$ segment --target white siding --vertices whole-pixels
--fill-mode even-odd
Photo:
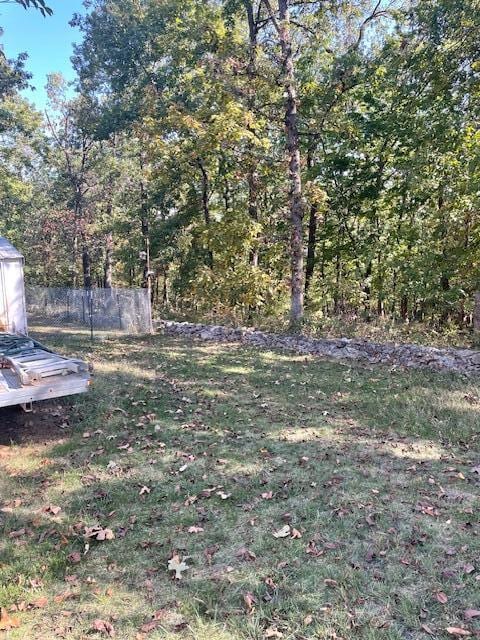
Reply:
[[[27,328],[25,302],[23,267],[23,258],[13,259],[0,260],[0,331],[5,331],[18,334],[27,334]]]

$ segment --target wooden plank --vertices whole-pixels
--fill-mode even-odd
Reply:
[[[4,407],[54,398],[83,393],[87,391],[90,383],[90,375],[88,373],[79,375],[62,376],[45,384],[34,386],[24,386],[19,389],[13,389],[7,392],[0,394],[0,407]]]

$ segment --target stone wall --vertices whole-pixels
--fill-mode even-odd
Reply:
[[[303,354],[309,354],[337,361],[355,361],[373,364],[379,364],[412,368],[428,368],[436,371],[455,372],[472,375],[480,375],[480,352],[467,349],[441,349],[410,344],[378,343],[355,339],[317,339],[299,335],[274,334],[252,329],[167,321],[161,321],[159,329],[168,335],[188,336],[207,341],[228,342],[239,342],[256,347],[281,349]]]

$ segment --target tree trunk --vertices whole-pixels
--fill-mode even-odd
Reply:
[[[202,203],[202,207],[205,225],[208,227],[211,221],[209,205],[209,179],[208,174],[200,158],[197,158],[197,163],[200,169],[202,176],[202,194],[201,199]],[[213,254],[211,250],[208,250],[208,258],[207,263],[210,268],[213,268]]]
[[[82,257],[83,276],[84,282],[84,289],[91,289],[92,285],[91,270],[91,263],[90,256],[87,244],[83,238]]]
[[[107,289],[111,289],[113,280],[112,275],[112,263],[113,241],[113,235],[111,231],[106,235],[105,242],[105,254],[104,273],[104,277],[103,286]]]
[[[473,325],[475,332],[480,332],[480,292],[476,292],[475,294],[474,301],[473,324]]]
[[[141,209],[141,230],[143,249],[142,255],[143,271],[143,286],[147,286],[149,267],[149,253],[150,249],[149,228],[148,205],[148,195],[143,180],[140,180],[139,189],[140,187]]]
[[[243,0],[247,15],[248,28],[249,34],[249,59],[247,67],[248,89],[248,95],[247,104],[250,111],[254,112],[255,102],[255,92],[253,84],[257,71],[257,49],[258,45],[257,38],[258,29],[254,14],[254,8],[251,0]],[[258,200],[259,182],[255,159],[253,156],[253,145],[249,144],[248,149],[249,152],[247,177],[248,191],[248,213],[251,219],[258,223],[259,218],[258,205]],[[258,252],[258,248],[254,247],[250,254],[250,261],[253,266],[258,266],[259,259]],[[248,125],[247,127],[249,131],[253,132],[252,126]]]
[[[278,32],[282,52],[283,82],[286,96],[285,103],[285,121],[286,143],[288,158],[289,197],[291,234],[291,299],[290,324],[292,329],[298,330],[304,316],[304,283],[303,260],[303,212],[301,170],[301,159],[299,141],[297,107],[298,103],[295,79],[295,71],[290,29],[289,0],[278,0],[278,9],[279,13]]]
[[[308,228],[307,256],[306,260],[305,279],[305,296],[307,299],[308,291],[314,272],[315,266],[317,219],[318,208],[316,204],[312,204],[310,208]]]

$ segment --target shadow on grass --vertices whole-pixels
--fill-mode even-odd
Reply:
[[[328,637],[329,629],[348,638],[414,638],[425,608],[435,629],[453,619],[465,604],[465,594],[453,587],[462,578],[468,591],[474,589],[474,576],[462,577],[461,566],[474,559],[469,516],[475,488],[457,448],[450,453],[448,447],[474,438],[478,406],[441,405],[442,394],[475,396],[462,379],[422,373],[395,374],[242,348],[237,345],[220,346],[151,337],[113,340],[95,345],[92,356],[99,364],[92,393],[73,404],[70,428],[62,443],[49,442],[49,463],[31,473],[17,470],[11,484],[27,496],[46,489],[50,501],[63,507],[59,519],[43,513],[36,527],[28,510],[2,515],[4,535],[24,529],[26,534],[3,543],[7,568],[1,580],[7,585],[3,605],[21,596],[24,590],[7,586],[20,573],[28,580],[41,574],[45,585],[57,585],[71,571],[84,589],[88,576],[103,585],[114,584],[129,602],[128,617],[113,603],[93,606],[90,617],[112,611],[118,628],[141,624],[148,612],[175,600],[186,618],[225,623],[235,637],[263,638],[265,627],[278,624],[289,637]],[[174,584],[165,566],[174,550],[191,558],[186,580]],[[84,527],[96,524],[113,529],[117,538],[109,542],[92,542],[85,556]],[[276,539],[272,534],[287,523],[301,533],[303,538]],[[254,614],[245,619],[244,595],[250,591],[256,599]],[[447,608],[433,599],[434,591],[452,588]],[[240,546],[247,546],[257,556],[247,563],[236,555]],[[301,621],[313,612],[316,622],[307,628]],[[90,353],[91,346],[78,339],[78,350]],[[441,575],[447,564],[454,568],[449,579]],[[79,552],[81,561],[72,565],[68,557]],[[204,529],[195,535],[187,531],[192,525]]]

